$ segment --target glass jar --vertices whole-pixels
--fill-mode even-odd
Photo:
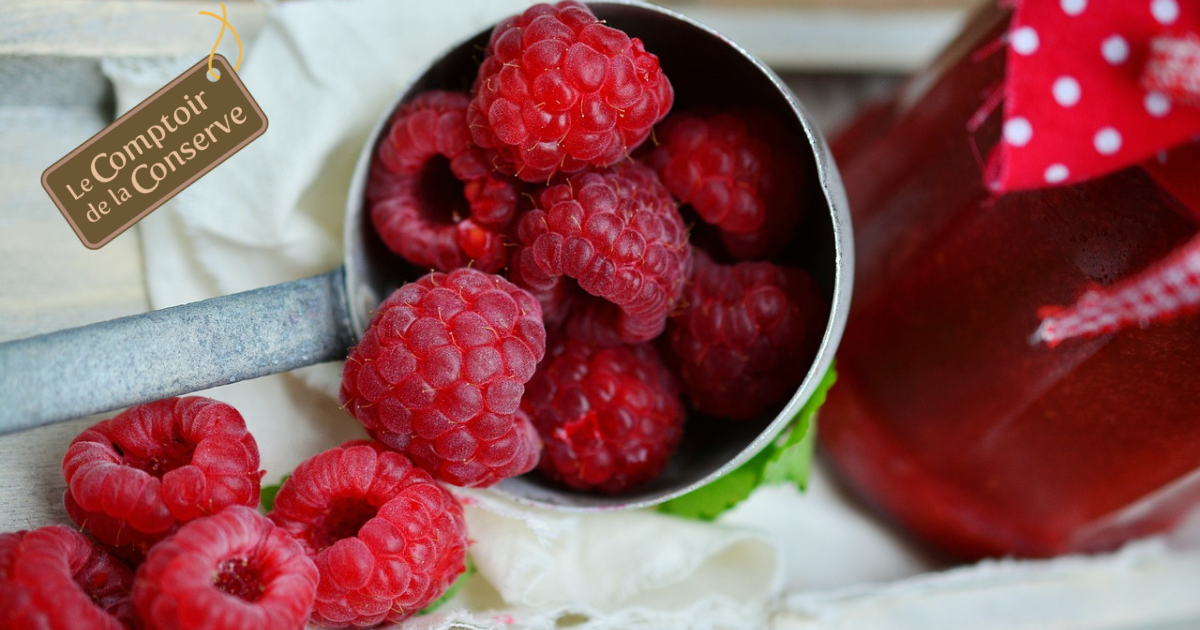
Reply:
[[[856,292],[838,360],[839,379],[822,414],[821,441],[830,462],[852,489],[911,533],[942,552],[963,559],[1002,555],[1043,556],[1110,549],[1132,538],[1166,530],[1200,502],[1200,315],[1049,347],[1031,342],[1042,306],[1071,304],[1088,288],[1111,284],[1167,254],[1197,231],[1182,208],[1137,167],[1078,185],[994,196],[984,187],[983,158],[1000,138],[1001,111],[988,112],[988,98],[1004,78],[1003,36],[1009,15],[986,8],[926,76],[918,77],[890,102],[870,110],[833,143],[850,199],[856,239]]]

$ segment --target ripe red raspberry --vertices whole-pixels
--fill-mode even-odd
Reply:
[[[705,254],[697,252],[694,277],[687,290],[687,309],[671,321],[668,331],[669,347],[692,406],[703,413],[737,419],[757,418],[788,398],[804,377],[824,327],[825,307],[810,276],[801,269],[780,267],[767,262],[743,262],[730,266],[713,263]]]
[[[528,182],[544,182],[556,172],[576,172],[589,165],[604,167],[621,161],[647,138],[654,124],[664,117],[673,103],[673,89],[660,68],[657,56],[646,52],[642,41],[604,24],[583,4],[567,1],[555,5],[539,4],[498,24],[493,31],[473,88],[468,118],[475,143],[493,153],[495,166]]]
[[[127,567],[77,532],[63,525],[51,525],[34,530],[0,534],[0,627],[11,630],[122,630],[133,625],[131,593],[133,574]]]
[[[461,486],[484,487],[534,468],[541,448],[534,429],[515,416],[523,391],[545,351],[545,333],[539,304],[533,296],[503,278],[471,269],[461,269],[448,273],[432,273],[397,290],[381,304],[360,344],[350,352],[343,374],[341,400],[372,436],[394,449],[408,454],[417,465],[442,481]]]
[[[484,271],[497,271],[506,265],[505,231],[515,215],[519,192],[516,182],[493,174],[481,151],[472,144],[465,114],[469,100],[465,94],[431,90],[400,106],[388,134],[381,141],[367,192],[373,224],[388,247],[418,267],[447,271],[470,264]]]
[[[521,407],[537,428],[545,445],[539,470],[575,489],[615,493],[628,490],[659,476],[681,440],[686,413],[678,383],[650,344],[602,347],[576,339],[565,338],[551,347],[546,359],[530,383]]]
[[[785,251],[792,238],[792,234],[799,217],[800,213],[772,213],[767,216],[763,229],[749,234],[739,234],[722,231],[720,237],[723,248],[734,260],[747,261],[769,259]]]
[[[315,598],[318,581],[317,569],[298,542],[268,519],[247,507],[234,505],[216,514],[191,521],[151,549],[145,562],[136,572],[133,599],[145,630],[298,630],[304,627]]]
[[[513,255],[511,274],[517,284],[528,288],[540,299],[551,326],[564,320],[568,309],[572,319],[590,322],[572,333],[603,342],[641,343],[661,334],[669,313],[677,306],[692,265],[686,226],[668,192],[651,169],[635,162],[625,162],[609,169],[576,174],[540,193],[539,207],[523,215],[517,228],[521,246]],[[572,278],[585,293],[600,299],[579,299],[566,278]]]
[[[132,407],[111,419],[102,421],[78,435],[68,448],[61,466],[68,488],[63,501],[71,518],[102,542],[120,550],[122,554],[138,560],[155,541],[171,533],[178,524],[216,512],[229,505],[258,506],[260,491],[259,451],[239,412],[225,403],[203,397],[194,396],[167,399]]]
[[[319,454],[302,463],[281,487],[269,518],[300,541],[321,572],[312,620],[329,627],[366,626],[403,620],[417,612],[442,595],[465,569],[467,534],[462,509],[455,497],[402,455],[377,444],[357,440]]]
[[[663,182],[676,198],[693,208],[703,221],[719,227],[727,250],[739,259],[771,256],[786,244],[801,213],[798,182],[803,171],[789,147],[779,142],[783,134],[760,115],[741,110],[711,114],[689,113],[672,115],[657,132],[660,145],[647,156],[646,161],[661,177]]]

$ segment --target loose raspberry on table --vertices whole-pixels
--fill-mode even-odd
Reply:
[[[537,208],[524,214],[518,224],[520,246],[511,259],[511,278],[539,298],[552,328],[568,316],[586,323],[576,332],[599,342],[641,343],[661,334],[668,316],[678,305],[692,264],[687,229],[673,199],[651,169],[635,162],[625,162],[608,169],[578,173],[542,191]],[[570,290],[570,278],[592,299],[580,299],[581,293]]]
[[[522,408],[536,426],[545,446],[539,468],[544,474],[576,489],[615,493],[630,490],[660,475],[680,443],[686,414],[678,383],[650,344],[603,347],[577,339],[563,338],[553,345],[528,387]]]
[[[125,556],[138,560],[152,544],[172,532],[178,524],[219,511],[228,505],[258,506],[261,472],[258,448],[241,415],[226,403],[202,397],[192,396],[166,399],[132,407],[110,419],[99,422],[76,437],[68,448],[61,467],[68,486],[64,499],[68,515],[100,541],[117,549]]]
[[[826,322],[826,308],[811,278],[805,271],[764,262],[743,262],[732,265],[715,264],[705,253],[697,252],[694,276],[687,290],[687,308],[670,322],[666,345],[682,379],[686,395],[698,412],[736,419],[755,419],[786,400],[804,378]]]
[[[438,90],[425,92],[400,106],[388,132],[380,142],[367,189],[371,220],[387,247],[418,267],[447,271],[470,264],[484,271],[497,271],[506,265],[506,231],[515,216],[519,194],[518,183],[494,173],[480,150],[472,144],[466,116],[469,99],[465,94]]]
[[[366,626],[402,620],[421,610],[442,595],[465,569],[467,534],[461,506],[452,495],[406,457],[377,443],[354,441],[319,454],[302,463],[280,488],[270,518],[299,541],[321,572],[312,621],[333,627]]]
[[[33,530],[0,534],[0,627],[11,630],[122,630],[133,625],[133,612],[130,594],[133,584],[133,575],[130,569],[79,533],[63,525],[50,525]]]
[[[251,508],[235,504],[212,516],[203,517],[182,525],[176,533],[154,546],[135,576],[133,599],[144,630],[298,630],[304,627],[315,598],[318,581],[317,569],[298,541]]]
[[[726,247],[738,259],[769,256],[777,253],[786,242],[801,213],[798,179],[802,177],[802,170],[790,147],[780,143],[781,130],[773,128],[764,116],[744,109],[712,113],[683,113],[670,116],[658,130],[659,145],[644,158],[675,197],[695,210],[703,222],[719,227]]]
[[[667,114],[675,96],[656,56],[646,51],[642,41],[604,24],[585,6],[577,2],[561,2],[555,5],[539,4],[498,24],[494,29],[473,86],[468,118],[475,144],[490,151],[496,168],[530,182],[544,182],[556,172],[574,173],[590,165],[604,167],[623,160],[649,136],[653,126]]]
[[[409,456],[436,479],[460,486],[484,487],[534,468],[541,448],[535,431],[528,423],[514,416],[527,383],[545,352],[545,332],[540,305],[532,295],[503,278],[471,269],[461,269],[448,273],[432,273],[397,290],[381,304],[360,344],[351,351],[342,376],[341,401],[375,439]]]

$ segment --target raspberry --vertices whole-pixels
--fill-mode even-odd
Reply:
[[[315,622],[334,627],[375,625],[385,621],[396,622],[411,616],[442,595],[465,569],[467,534],[462,508],[453,496],[407,458],[376,443],[354,441],[319,454],[302,463],[280,488],[270,518],[299,541],[318,566],[321,576],[313,616]]]
[[[545,445],[539,468],[547,475],[575,489],[616,493],[629,490],[659,475],[681,440],[686,413],[678,383],[650,344],[602,347],[577,339],[566,338],[551,347],[546,360],[531,381],[521,409],[535,424]]]
[[[0,534],[0,627],[13,630],[121,630],[133,624],[131,592],[134,577],[129,569],[76,531],[61,525],[51,525],[34,530]]]
[[[483,271],[497,271],[506,265],[504,232],[515,215],[519,193],[516,183],[494,175],[480,151],[472,145],[466,119],[467,95],[443,91],[428,91],[400,107],[388,133],[381,141],[367,190],[373,224],[388,247],[418,267],[448,271],[471,263]]]
[[[592,323],[580,327],[594,340],[640,343],[654,338],[663,331],[667,317],[680,300],[685,280],[691,271],[691,255],[686,227],[668,191],[649,168],[634,162],[625,162],[609,169],[576,174],[540,193],[540,207],[523,214],[517,229],[521,247],[513,254],[511,275],[517,284],[528,288],[541,300],[550,323],[561,322],[571,308],[571,317]],[[572,299],[573,292],[564,284],[564,277],[573,278],[584,292],[599,299]]]
[[[151,549],[145,562],[136,572],[133,599],[145,630],[282,630],[303,628],[313,604],[318,584],[318,570],[298,542],[264,516],[247,507],[235,504],[214,515],[197,519],[181,526],[177,532]]]
[[[138,560],[152,544],[172,532],[179,524],[233,505],[257,506],[260,492],[259,450],[241,415],[232,407],[216,400],[196,396],[166,399],[133,407],[110,419],[99,422],[73,439],[61,464],[68,488],[63,501],[71,518],[105,544],[122,549],[122,554]]]
[[[515,417],[523,392],[545,350],[545,333],[539,304],[533,296],[503,278],[467,268],[447,273],[432,273],[397,290],[381,304],[360,344],[352,350],[344,369],[340,399],[372,436],[394,449],[408,454],[416,464],[440,480],[460,486],[484,487],[534,468],[541,444],[529,423]]]
[[[759,260],[771,258],[783,252],[792,240],[793,231],[803,211],[793,209],[786,212],[768,213],[763,228],[753,233],[739,234],[721,231],[720,238],[725,251],[736,260]]]
[[[781,131],[769,125],[764,117],[746,110],[713,114],[689,113],[674,115],[663,124],[658,135],[661,143],[645,160],[661,177],[663,182],[675,197],[695,210],[702,220],[720,228],[725,247],[738,259],[770,256],[778,252],[787,242],[800,214],[797,178],[802,170],[788,147],[780,144]]]
[[[809,275],[801,269],[780,267],[766,262],[743,262],[730,266],[714,263],[704,253],[697,253],[695,272],[687,293],[688,308],[670,322],[667,341],[692,406],[703,413],[737,419],[756,419],[787,398],[804,377],[825,322],[824,306]]]
[[[492,153],[494,166],[527,182],[544,182],[556,172],[576,172],[590,165],[602,167],[619,162],[647,138],[653,126],[666,115],[674,100],[673,90],[653,54],[646,52],[642,41],[604,24],[587,8],[578,2],[561,2],[555,5],[539,4],[495,26],[473,87],[468,117],[474,142]]]

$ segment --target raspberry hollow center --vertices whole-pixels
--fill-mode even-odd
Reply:
[[[327,513],[316,521],[308,530],[308,542],[317,554],[340,540],[357,536],[359,529],[378,514],[378,508],[362,498],[338,498],[330,503]]]
[[[127,454],[117,444],[113,444],[114,451],[122,457],[122,464],[144,471],[152,476],[160,479],[167,473],[181,467],[191,464],[194,452],[196,446],[177,439],[173,439],[161,445],[151,454],[147,456],[138,456]]]
[[[251,603],[257,601],[265,591],[265,585],[256,565],[245,558],[233,558],[221,562],[213,579],[213,584],[219,590],[225,593]]]
[[[431,224],[453,224],[470,215],[470,207],[464,189],[464,184],[452,172],[449,159],[440,154],[432,157],[422,167],[417,177],[416,195],[421,213]]]

